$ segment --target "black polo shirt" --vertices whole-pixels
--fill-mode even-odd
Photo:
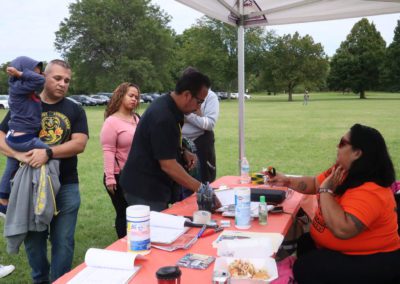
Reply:
[[[173,181],[160,167],[159,160],[175,159],[179,160],[181,148],[181,130],[184,120],[183,114],[177,107],[174,101],[170,95],[166,95],[157,99],[150,105],[141,118],[135,133],[128,158],[120,177],[120,184],[126,194],[145,199],[151,201],[164,202],[168,203],[172,198]]]

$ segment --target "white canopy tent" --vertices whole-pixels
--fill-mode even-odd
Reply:
[[[238,28],[238,81],[239,103],[239,165],[245,154],[244,127],[244,28],[258,26],[266,26],[320,21],[368,16],[385,14],[400,13],[400,0],[175,0],[209,16]]]

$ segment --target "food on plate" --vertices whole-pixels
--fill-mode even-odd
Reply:
[[[270,277],[265,269],[256,269],[254,265],[250,262],[238,259],[235,259],[229,266],[229,271],[230,273],[233,278],[249,279],[266,280],[270,278]]]

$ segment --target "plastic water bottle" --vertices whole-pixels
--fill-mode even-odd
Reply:
[[[267,204],[265,200],[265,196],[260,196],[259,211],[258,218],[259,216],[259,224],[262,225],[267,225],[268,215],[268,213]]]
[[[251,179],[250,181],[249,168],[249,164],[246,158],[247,157],[243,157],[241,163],[241,172],[240,183],[242,184],[246,184],[250,183]]]

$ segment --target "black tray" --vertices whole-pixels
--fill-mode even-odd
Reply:
[[[251,189],[251,201],[260,201],[260,196],[265,196],[266,202],[269,204],[279,204],[283,202],[285,200],[287,192],[286,190],[272,189],[252,188]]]

